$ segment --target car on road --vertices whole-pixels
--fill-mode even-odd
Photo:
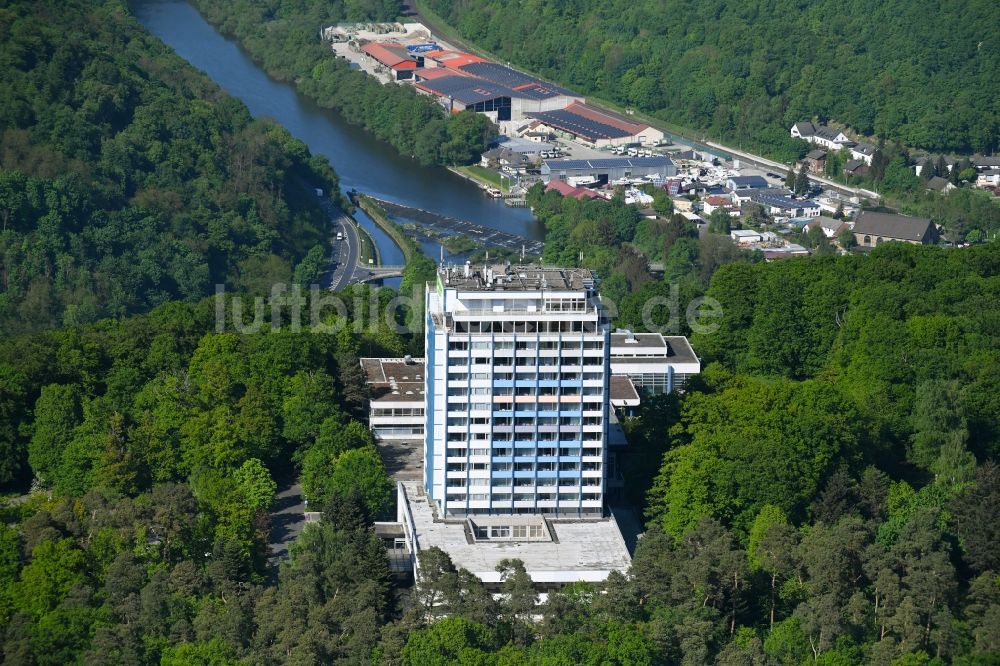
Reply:
[[[344,235],[342,232],[338,232],[336,236],[336,238],[338,241],[342,241],[344,239]]]

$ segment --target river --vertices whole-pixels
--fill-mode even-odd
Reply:
[[[195,67],[203,71],[224,90],[244,103],[255,117],[271,117],[307,145],[312,153],[325,156],[337,171],[343,190],[351,189],[402,204],[473,222],[533,239],[541,239],[543,230],[528,209],[507,207],[502,202],[488,198],[478,187],[440,167],[423,167],[361,129],[348,124],[334,112],[321,108],[309,99],[297,93],[292,85],[273,80],[233,41],[224,37],[184,0],[133,0],[130,5],[136,17],[147,29]],[[403,260],[399,248],[359,210],[356,219],[374,236],[384,264],[400,264]],[[424,249],[436,259],[438,245],[423,243]]]

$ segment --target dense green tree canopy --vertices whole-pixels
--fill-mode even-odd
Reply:
[[[290,281],[294,264],[324,238],[328,222],[313,200],[310,184],[337,193],[337,178],[324,160],[310,156],[305,146],[273,123],[252,120],[247,110],[143,32],[118,1],[78,2],[9,2],[0,13],[0,237],[0,331],[28,330],[57,323],[74,324],[143,311],[171,299],[196,299],[210,294],[216,284],[266,292],[274,281]],[[308,269],[299,276],[314,278]]]
[[[427,6],[474,43],[496,55],[571,87],[688,127],[703,129],[752,149],[762,149],[786,161],[797,158],[805,145],[788,137],[791,124],[807,120],[836,121],[859,133],[931,150],[993,153],[1000,143],[1000,35],[993,2],[977,0],[941,5],[921,5],[898,0],[853,4],[822,0],[805,3],[714,0],[700,3],[585,0],[580,2],[468,0],[428,0],[417,4]]]
[[[447,115],[434,99],[417,93],[410,84],[385,84],[362,72],[351,70],[345,61],[333,57],[328,45],[320,41],[317,33],[321,28],[345,21],[389,21],[395,19],[399,9],[398,3],[387,0],[306,0],[302,2],[276,4],[268,0],[195,0],[193,4],[222,31],[239,39],[242,46],[274,77],[293,82],[300,91],[324,107],[334,109],[350,123],[363,127],[378,138],[391,144],[403,155],[412,157],[422,165],[465,164],[476,161],[496,134],[496,128],[483,114],[467,113]]]

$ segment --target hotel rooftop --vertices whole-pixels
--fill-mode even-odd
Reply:
[[[580,290],[593,288],[595,281],[592,271],[582,268],[572,269],[498,264],[490,266],[472,266],[467,263],[466,267],[448,267],[437,270],[443,287],[466,291],[507,290],[514,291],[561,290]]]

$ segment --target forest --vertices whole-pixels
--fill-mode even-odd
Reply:
[[[804,2],[751,0],[737,3],[714,0],[705,2],[598,0],[571,2],[472,0],[421,0],[416,5],[434,12],[467,39],[496,56],[579,91],[715,137],[783,161],[799,158],[797,142],[788,137],[791,124],[805,120],[827,121],[848,127],[855,133],[932,151],[991,153],[1000,148],[1000,24],[996,21],[995,4],[986,0],[963,0],[945,5],[889,0],[867,3],[846,3],[827,0]]]
[[[351,70],[345,61],[336,59],[330,48],[317,37],[320,28],[345,21],[393,21],[400,11],[399,3],[389,0],[304,0],[300,2],[276,3],[270,0],[193,0],[192,4],[213,24],[226,34],[235,37],[241,45],[274,78],[293,82],[300,91],[323,107],[335,110],[348,122],[363,127],[378,138],[391,144],[403,155],[410,156],[423,166],[465,164],[477,161],[496,135],[496,127],[484,115],[471,113],[446,115],[436,101],[415,91],[411,85],[383,84],[363,72]]]
[[[0,410],[7,486],[46,488],[0,507],[0,628],[9,663],[205,664],[362,663],[387,664],[996,664],[1000,655],[1000,469],[995,465],[1000,427],[998,330],[1000,259],[996,243],[959,250],[888,244],[867,256],[815,257],[768,264],[738,259],[717,267],[706,292],[724,306],[717,332],[692,337],[707,366],[684,394],[644,401],[638,416],[625,423],[634,453],[625,473],[648,522],[630,570],[599,585],[578,584],[541,603],[518,560],[503,563],[503,592],[497,599],[439,550],[421,553],[423,576],[413,589],[395,585],[370,521],[391,511],[392,486],[364,422],[365,394],[357,356],[417,352],[421,337],[401,336],[369,315],[389,302],[394,291],[353,286],[345,325],[332,334],[283,326],[241,336],[230,318],[218,329],[215,302],[167,303],[144,315],[5,338],[0,345]],[[323,521],[306,528],[275,575],[267,563],[270,508],[277,486],[297,474]]]
[[[866,255],[820,255],[767,264],[714,232],[700,236],[661,193],[652,204],[664,219],[648,220],[622,201],[580,201],[534,188],[528,196],[546,230],[545,262],[593,266],[618,324],[639,328],[648,298],[710,296],[722,306],[714,332],[688,331],[705,369],[681,394],[649,399],[627,420],[629,493],[647,522],[630,570],[601,584],[575,584],[541,600],[518,559],[501,562],[502,590],[497,598],[439,550],[421,552],[421,578],[412,588],[396,583],[372,522],[393,515],[393,485],[365,423],[366,393],[358,357],[421,353],[420,313],[396,313],[413,325],[403,334],[381,316],[396,293],[355,285],[344,293],[345,312],[323,312],[320,326],[297,327],[284,299],[267,304],[285,312],[255,334],[242,333],[258,287],[275,275],[315,275],[324,222],[296,187],[299,179],[336,186],[334,173],[279,128],[251,120],[245,110],[141,32],[120,3],[10,3],[0,10],[2,69],[4,276],[4,327],[0,342],[0,560],[0,641],[3,664],[271,666],[280,664],[489,665],[762,665],[995,666],[1000,660],[1000,253],[995,241],[962,249],[885,244]],[[324,520],[307,526],[280,563],[272,560],[275,492],[296,479]],[[432,275],[433,261],[418,256],[404,275],[403,293]],[[186,283],[170,252],[184,253],[207,277]],[[335,11],[360,19],[373,10],[369,2],[349,2]],[[229,301],[203,298],[215,279],[232,287]],[[35,320],[32,294],[51,305]],[[663,263],[663,277],[650,275],[646,259]],[[669,315],[655,311],[652,323],[669,326]]]
[[[297,264],[313,247],[323,252],[329,222],[314,202],[313,186],[338,193],[338,179],[324,159],[310,155],[305,146],[272,122],[252,120],[247,110],[141,29],[119,1],[15,2],[0,8],[0,305],[0,332],[18,332],[64,323],[68,325],[141,312],[172,299],[196,300],[211,293],[217,283],[245,291],[266,291],[272,282],[290,281]]]

